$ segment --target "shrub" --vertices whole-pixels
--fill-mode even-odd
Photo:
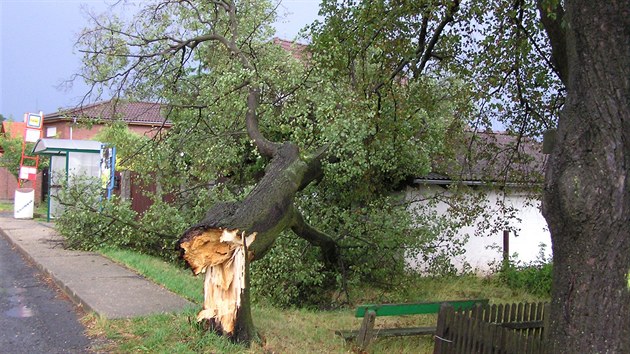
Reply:
[[[284,308],[293,307],[313,307],[330,306],[330,298],[325,289],[335,285],[335,278],[334,274],[326,270],[324,264],[320,261],[319,250],[305,241],[287,233],[283,233],[277,240],[273,248],[261,259],[251,263],[251,283],[253,300],[257,302],[265,301],[275,306]]]
[[[261,302],[265,301],[280,307],[329,307],[350,301],[348,286],[366,283],[376,287],[391,288],[407,273],[405,256],[422,256],[425,263],[432,264],[432,270],[440,269],[448,273],[449,254],[440,251],[449,239],[435,239],[434,232],[413,226],[405,207],[392,198],[380,198],[369,203],[339,207],[318,208],[320,201],[310,197],[316,194],[309,194],[300,201],[320,213],[303,213],[307,222],[331,234],[338,241],[340,261],[336,264],[328,264],[323,261],[321,250],[288,231],[281,235],[274,246],[264,258],[252,263],[251,280],[253,300]],[[113,247],[132,250],[174,262],[180,254],[174,249],[178,238],[186,228],[202,219],[209,205],[234,198],[226,188],[202,188],[175,194],[170,189],[163,192],[178,196],[172,203],[163,202],[159,196],[154,196],[154,203],[141,217],[131,210],[130,203],[115,197],[106,201],[101,195],[99,184],[88,181],[72,181],[61,194],[59,199],[66,208],[57,225],[58,229],[67,239],[68,245],[73,248],[91,250],[101,247]],[[448,252],[455,252],[452,246]]]
[[[519,289],[524,290],[534,295],[544,297],[550,297],[551,293],[552,279],[552,264],[551,259],[547,258],[544,253],[545,245],[541,243],[539,256],[535,261],[528,263],[524,263],[511,260],[502,266],[498,274],[498,279],[507,286],[512,289]]]
[[[195,220],[200,217],[199,207],[195,206],[183,210],[170,204],[158,200],[141,216],[132,210],[130,201],[126,201],[114,196],[108,200],[104,198],[98,181],[85,178],[78,178],[64,185],[60,194],[57,199],[65,208],[56,225],[57,229],[66,239],[67,246],[74,249],[91,250],[104,247],[110,247],[133,250],[142,253],[160,257],[169,261],[175,261],[179,255],[176,251],[175,245],[182,232]],[[204,192],[198,195],[205,196]]]
[[[146,254],[154,255],[169,261],[174,261],[180,256],[176,251],[176,244],[182,232],[190,225],[190,221],[185,218],[183,214],[173,205],[160,201],[156,201],[142,216],[139,223],[141,231],[137,238],[134,241],[132,248]]]
[[[101,195],[100,183],[92,179],[79,177],[64,185],[57,199],[64,206],[64,211],[56,224],[57,229],[66,239],[67,246],[74,249],[93,250],[105,246],[124,248],[130,247],[139,234],[135,223],[136,213],[130,208],[129,203],[114,197],[110,200],[104,199]]]

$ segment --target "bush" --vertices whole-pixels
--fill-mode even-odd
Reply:
[[[190,225],[190,221],[185,218],[183,214],[174,206],[161,201],[156,201],[142,216],[139,223],[142,231],[134,241],[132,248],[142,253],[156,256],[169,261],[174,261],[180,256],[176,249],[176,244],[182,232]]]
[[[450,260],[462,248],[452,233],[445,235],[434,230],[415,226],[412,217],[404,204],[394,197],[381,197],[365,203],[353,203],[343,206],[329,205],[323,195],[307,190],[297,202],[298,208],[303,211],[306,222],[320,230],[327,233],[336,240],[339,248],[339,262],[333,265],[324,263],[320,249],[295,236],[289,231],[279,237],[271,251],[262,259],[252,263],[251,273],[253,297],[258,301],[267,301],[276,306],[285,307],[331,307],[351,303],[349,287],[368,283],[373,288],[390,289],[398,285],[411,270],[406,262],[410,258],[421,260],[433,274],[454,273]]]
[[[552,275],[552,264],[551,259],[545,257],[544,253],[545,245],[541,245],[541,249],[538,257],[535,261],[528,263],[510,261],[503,265],[498,275],[499,280],[510,288],[524,290],[536,296],[547,297],[551,297]]]
[[[448,245],[448,239],[435,239],[434,232],[413,226],[406,208],[394,199],[385,197],[367,203],[342,207],[325,207],[321,200],[312,198],[313,192],[298,202],[320,212],[311,214],[304,212],[305,220],[315,227],[330,233],[338,241],[340,261],[336,264],[328,264],[323,261],[321,250],[288,231],[278,237],[274,246],[264,258],[252,263],[251,278],[253,301],[266,302],[281,307],[300,307],[323,308],[350,302],[348,287],[367,283],[388,290],[407,273],[406,256],[418,257],[420,253],[425,263],[434,265],[432,269],[437,269],[436,263],[445,265],[442,271],[446,273],[450,253],[440,252],[441,244]],[[57,224],[58,230],[65,236],[70,247],[85,250],[92,250],[103,247],[112,247],[132,250],[174,262],[180,255],[174,248],[178,238],[186,228],[202,219],[207,208],[215,203],[233,198],[226,188],[202,188],[186,193],[179,193],[174,203],[167,203],[156,197],[152,206],[141,217],[131,209],[130,203],[115,197],[110,200],[103,199],[98,183],[74,181],[61,192],[60,200],[66,209]]]
[[[283,308],[296,307],[313,307],[330,306],[330,294],[325,290],[335,284],[335,275],[326,270],[324,265],[320,260],[319,250],[301,239],[284,232],[277,240],[273,248],[261,259],[251,263],[251,284],[253,300],[257,302],[265,301],[275,306]]]
[[[540,265],[524,265],[519,266],[510,264],[501,272],[499,276],[502,282],[512,289],[522,289],[534,295],[544,297],[550,297],[551,293],[552,275],[552,264],[550,263]]]
[[[104,199],[101,195],[100,182],[84,178],[78,178],[63,186],[62,191],[57,198],[64,207],[64,211],[56,224],[57,229],[66,239],[67,246],[74,249],[91,250],[106,246],[125,248],[129,248],[138,237],[139,233],[135,223],[136,214],[130,207],[129,203],[114,197],[110,200]]]
[[[205,209],[217,196],[202,192],[196,193],[186,206],[169,204],[158,200],[140,217],[132,210],[129,202],[121,200],[114,196],[110,201],[101,196],[100,184],[96,181],[84,178],[75,180],[65,185],[58,199],[65,208],[56,225],[58,231],[65,236],[67,246],[71,248],[91,251],[100,248],[115,248],[132,250],[141,253],[156,256],[173,263],[180,257],[174,246],[183,231],[201,218]],[[252,263],[251,272],[252,294],[255,301],[265,301],[280,307],[315,307],[330,303],[329,293],[324,290],[334,288],[336,278],[334,274],[326,269],[321,261],[319,249],[287,232],[278,238],[275,245],[263,259]]]
[[[108,200],[104,198],[98,181],[84,178],[78,178],[65,185],[57,199],[65,208],[56,225],[57,229],[66,239],[67,246],[71,248],[91,251],[103,247],[109,247],[133,250],[145,254],[159,257],[169,261],[175,261],[179,256],[175,246],[180,235],[185,229],[202,215],[197,205],[183,210],[173,205],[158,200],[141,216],[132,210],[130,201],[126,201],[114,196]],[[204,193],[198,193],[200,200],[208,196]]]
[[[421,261],[429,271],[443,270],[449,267],[451,258],[459,253],[462,248],[454,233],[447,233],[442,229],[432,229],[424,226],[426,222],[415,220],[416,215],[409,211],[401,195],[376,197],[368,202],[354,203],[339,206],[329,203],[327,198],[313,191],[304,195],[298,202],[299,209],[308,210],[304,217],[310,224],[334,237],[339,245],[347,282],[367,282],[376,285],[390,286],[393,279],[402,275],[409,271],[417,271],[408,264],[409,259]]]

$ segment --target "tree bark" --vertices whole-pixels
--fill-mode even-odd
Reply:
[[[567,0],[565,11],[566,42],[560,43],[550,37],[555,56],[566,56],[566,77],[561,77],[567,89],[567,100],[559,119],[557,142],[550,159],[546,175],[543,211],[551,230],[554,267],[550,335],[555,352],[570,353],[630,353],[630,295],[627,276],[630,264],[630,183],[628,170],[630,163],[630,2],[626,0],[615,1]]]
[[[178,244],[183,251],[183,257],[190,266],[195,275],[205,272],[203,309],[197,317],[198,321],[208,320],[214,330],[236,341],[247,345],[257,337],[251,316],[249,300],[249,261],[259,259],[272,247],[275,240],[284,229],[291,229],[299,236],[322,249],[326,258],[336,257],[336,243],[332,238],[306,224],[293,204],[296,193],[322,174],[319,167],[321,154],[310,158],[301,158],[297,147],[289,142],[270,150],[275,156],[267,167],[263,178],[243,201],[219,204],[210,209],[204,220],[185,231]]]

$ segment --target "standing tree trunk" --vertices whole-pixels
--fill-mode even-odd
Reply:
[[[564,14],[559,0],[554,16],[547,16],[548,12],[541,5],[541,18],[552,44],[555,65],[567,89],[567,100],[559,120],[556,146],[551,156],[547,172],[543,208],[552,235],[554,268],[550,336],[556,352],[569,353],[630,353],[630,295],[627,276],[630,266],[630,2],[626,0],[611,1],[565,0]],[[544,5],[551,2],[538,0]]]

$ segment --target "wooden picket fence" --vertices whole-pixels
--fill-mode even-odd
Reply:
[[[521,303],[517,304],[496,304],[476,307],[470,310],[456,311],[453,307],[445,305],[440,309],[435,338],[434,354],[462,354],[466,353],[497,354],[538,354],[553,352],[547,344],[545,331],[549,310],[549,305],[544,303]]]

